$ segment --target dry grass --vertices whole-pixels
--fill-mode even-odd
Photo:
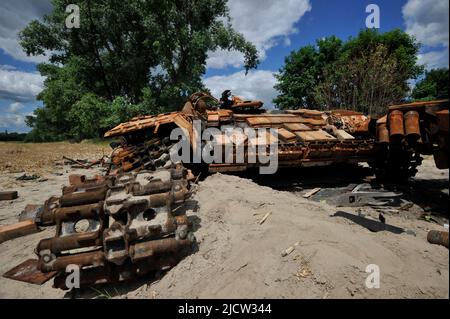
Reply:
[[[108,145],[100,144],[95,144],[87,142],[77,143],[62,142],[48,143],[27,143],[5,142],[0,142],[0,172],[5,173],[25,172],[28,174],[42,174],[52,171],[58,163],[63,163],[63,155],[75,159],[87,159],[92,160],[101,158],[104,155],[110,155],[111,149]]]

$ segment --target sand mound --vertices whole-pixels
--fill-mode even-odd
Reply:
[[[431,245],[426,241],[427,229],[440,226],[398,216],[389,216],[388,223],[413,230],[417,235],[395,234],[384,231],[375,233],[340,217],[330,217],[338,210],[326,204],[309,201],[293,193],[276,191],[270,188],[257,185],[249,180],[233,176],[214,174],[201,183],[194,199],[199,204],[199,210],[188,213],[198,226],[195,233],[199,243],[199,251],[186,258],[159,280],[128,293],[128,297],[147,298],[346,298],[448,298],[449,280],[448,249],[441,246]],[[380,269],[380,289],[368,289],[365,284],[368,275],[365,271],[368,264],[377,264]],[[288,256],[282,257],[281,253],[295,243],[299,243]],[[269,216],[263,224],[258,223],[269,211]],[[355,213],[350,208],[346,212]]]

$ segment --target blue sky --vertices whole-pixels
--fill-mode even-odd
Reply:
[[[226,89],[231,89],[234,94],[249,98],[263,100],[268,107],[277,93],[273,87],[275,83],[274,73],[283,65],[284,59],[290,52],[308,44],[314,44],[316,40],[326,36],[335,35],[343,39],[356,35],[365,25],[367,4],[376,4],[380,9],[380,31],[384,32],[396,28],[400,28],[413,35],[423,44],[418,60],[429,68],[436,67],[448,67],[448,12],[449,0],[278,0],[229,0],[230,14],[234,27],[257,46],[261,57],[261,62],[257,69],[245,76],[242,66],[243,59],[241,55],[235,52],[220,51],[210,53],[208,61],[208,70],[204,77],[204,83],[216,96]],[[52,8],[47,0],[3,0],[0,4],[0,131],[4,130],[25,132],[29,130],[24,123],[24,117],[43,104],[35,99],[43,85],[43,79],[36,71],[36,64],[45,61],[47,57],[28,57],[21,51],[16,35],[29,21],[39,18]]]

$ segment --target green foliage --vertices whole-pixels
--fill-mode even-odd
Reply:
[[[15,132],[9,133],[9,132],[5,130],[5,132],[0,132],[0,141],[24,141],[27,135],[27,133],[19,133]]]
[[[390,54],[388,50],[382,43],[356,58],[349,59],[345,56],[329,66],[325,67],[325,77],[315,88],[314,93],[315,101],[323,109],[337,109],[342,108],[376,115],[384,113],[387,105],[400,100],[404,97],[408,89],[403,82],[405,75],[398,69],[397,59]]]
[[[285,60],[285,65],[276,76],[278,83],[274,86],[281,94],[274,99],[274,103],[282,109],[296,108],[314,105],[315,101],[314,93],[314,89],[324,77],[325,69],[328,65],[333,63],[341,56],[343,48],[341,40],[334,36],[317,41],[317,46],[309,45],[301,48],[299,51],[291,53]]]
[[[419,46],[412,37],[399,29],[384,33],[369,29],[360,32],[357,37],[350,38],[347,42],[343,42],[334,36],[317,41],[317,45],[303,47],[299,51],[293,52],[286,58],[285,64],[277,76],[278,82],[275,87],[281,94],[274,99],[274,103],[282,109],[295,108],[318,108],[322,109],[339,108],[346,108],[369,113],[377,113],[388,104],[395,102],[406,96],[408,89],[408,80],[416,78],[423,72],[423,68],[417,65],[417,55]]]
[[[108,114],[109,111],[108,104],[103,100],[91,93],[88,93],[75,103],[66,116],[71,123],[69,135],[79,141],[88,138],[102,135],[106,129],[106,127],[102,126],[103,120]]]
[[[415,100],[419,100],[423,101],[449,98],[449,68],[442,68],[440,69],[433,69],[426,72],[424,78],[416,84],[412,92],[412,98]]]
[[[133,117],[137,116],[150,114],[148,109],[145,108],[144,104],[132,104],[127,98],[121,97],[117,97],[113,102],[108,105],[106,114],[100,122],[100,126],[106,129],[113,127],[123,122],[128,120]]]
[[[67,29],[65,25],[67,0],[52,0],[54,10],[40,21],[32,21],[19,35],[23,49],[28,55],[50,54],[49,63],[40,65],[39,70],[46,78],[43,91],[38,97],[45,104],[26,121],[33,129],[29,137],[38,140],[55,140],[69,138],[94,137],[90,134],[99,134],[107,125],[128,119],[124,114],[152,113],[173,110],[181,106],[186,96],[203,89],[201,79],[206,70],[207,53],[219,49],[240,51],[244,54],[246,71],[256,67],[259,62],[256,47],[230,26],[226,0],[128,0],[76,0],[69,2],[80,6],[80,28]],[[107,118],[101,118],[102,127],[89,129],[82,133],[77,130],[85,127],[89,119],[97,119],[105,114]],[[110,107],[120,113],[115,115],[86,105],[94,101],[97,106]],[[78,112],[88,112],[86,116],[79,115]],[[81,121],[75,125],[75,119]]]

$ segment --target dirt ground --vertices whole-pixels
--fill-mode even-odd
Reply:
[[[26,143],[0,142],[0,172],[8,172],[12,173],[25,171],[28,174],[45,174],[53,172],[56,164],[63,162],[63,156],[75,159],[98,159],[105,155],[110,155],[111,149],[108,145],[102,144],[94,144],[89,142],[75,143],[62,142],[52,143]]]
[[[449,251],[446,247],[429,244],[425,238],[429,229],[444,229],[443,224],[448,222],[448,170],[437,170],[431,158],[426,158],[416,177],[409,184],[397,190],[404,192],[403,200],[414,204],[405,211],[395,207],[384,207],[378,210],[368,207],[358,208],[336,207],[327,203],[325,197],[318,196],[323,190],[332,191],[341,186],[363,182],[364,168],[349,168],[343,171],[331,168],[281,173],[267,178],[214,174],[201,181],[195,194],[188,204],[188,215],[193,223],[199,249],[167,272],[145,277],[135,282],[105,285],[69,293],[51,287],[52,280],[39,287],[0,277],[0,298],[67,298],[71,297],[90,298],[105,296],[117,298],[449,298]],[[15,161],[14,150],[0,143],[0,150],[12,151],[0,159],[0,189],[15,189],[19,191],[19,199],[0,202],[0,225],[17,222],[17,216],[27,203],[41,203],[51,195],[58,195],[69,174],[78,173],[93,175],[102,172],[99,168],[88,170],[74,169],[62,164],[62,154],[70,157],[94,159],[101,156],[104,148],[96,145],[84,145],[86,153],[65,153],[65,142],[54,151],[49,145],[52,154],[42,154],[36,157],[37,161],[44,161],[35,172],[30,160],[18,159],[25,154],[32,154],[24,143]],[[0,270],[1,274],[34,255],[33,251],[40,239],[53,236],[55,227],[48,227],[39,233],[0,243]],[[338,211],[362,216],[378,221],[380,211],[385,216],[387,224],[403,228],[409,232],[398,234],[387,231],[373,232],[343,217],[333,216]],[[366,288],[366,267],[371,264],[378,265],[380,272],[380,288]],[[32,181],[15,181],[20,170],[42,174],[41,179]],[[308,199],[302,198],[304,193],[315,187],[321,187],[322,191]],[[424,212],[432,215],[437,222],[429,222],[419,218]],[[285,257],[280,254],[290,246],[296,247]],[[264,216],[268,216],[264,223],[259,223]]]

